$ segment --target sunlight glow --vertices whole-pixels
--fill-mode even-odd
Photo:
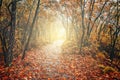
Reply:
[[[65,40],[57,40],[56,42],[55,40],[53,44],[57,46],[61,47],[64,41]]]
[[[52,59],[58,59],[60,57],[62,50],[62,48],[61,47],[64,41],[65,40],[59,40],[55,41],[52,43],[44,47],[44,50],[47,58]],[[49,63],[49,62],[48,61],[48,63]]]
[[[66,33],[64,28],[62,27],[61,27],[58,32],[57,35],[57,36],[59,40],[63,40],[64,42],[65,38]]]
[[[57,41],[60,40],[65,41],[66,39],[66,31],[60,19],[58,18],[56,18],[54,22],[51,23],[51,32],[50,30],[51,34],[50,33],[51,37],[51,42]]]
[[[53,22],[49,23],[51,24],[46,26],[50,29],[49,30],[48,32],[51,32],[47,34],[50,35],[47,37],[51,37],[49,38],[51,43],[45,47],[45,51],[47,58],[58,59],[60,57],[62,49],[62,45],[66,39],[66,32],[65,27],[62,23],[62,21],[58,18],[60,17],[56,17],[56,18]]]
[[[59,0],[55,0],[59,3],[61,1]]]

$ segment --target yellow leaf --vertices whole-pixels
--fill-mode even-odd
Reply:
[[[2,17],[1,16],[0,21],[3,21],[4,19],[4,17]]]

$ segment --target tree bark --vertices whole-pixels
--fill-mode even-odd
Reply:
[[[8,46],[8,51],[5,53],[6,57],[5,56],[6,59],[6,63],[5,61],[6,66],[11,66],[12,61],[13,57],[13,50],[15,38],[15,34],[16,20],[16,0],[12,0],[12,1],[9,6],[9,10],[11,15],[11,24],[9,37]],[[11,5],[11,9],[10,7]]]
[[[24,59],[26,54],[26,52],[24,51],[26,51],[29,44],[32,33],[35,22],[37,18],[38,12],[39,12],[40,0],[38,0],[38,1],[35,13],[32,24],[30,28],[30,32],[28,36],[27,42],[23,51],[22,59]]]

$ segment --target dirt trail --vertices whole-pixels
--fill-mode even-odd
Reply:
[[[79,55],[73,54],[63,54],[61,53],[61,49],[62,41],[58,41],[47,45],[42,48],[42,50],[38,51],[40,50],[36,51],[36,54],[40,54],[39,58],[40,58],[42,59],[38,61],[40,61],[39,63],[43,69],[43,72],[45,73],[43,73],[46,77],[47,78],[63,79],[64,78],[70,80],[68,79],[74,80],[78,79],[82,78],[80,79],[85,79],[89,78],[89,72],[90,74],[92,70],[96,69],[96,67],[93,67],[96,65],[96,61],[89,56],[88,57],[84,57],[84,58]],[[38,55],[37,57],[36,59],[38,59]],[[36,61],[38,60],[34,60]]]
[[[13,66],[12,66],[6,70],[6,67],[5,69],[2,63],[0,67],[0,80],[34,80],[98,80],[102,79],[100,77],[101,75],[100,70],[97,65],[98,65],[96,61],[90,56],[86,56],[82,57],[81,55],[77,54],[63,54],[61,53],[61,49],[62,41],[58,41],[53,43],[52,43],[42,47],[43,48],[38,49],[34,49],[30,51],[28,51],[24,61],[18,61],[22,59],[20,58],[18,58],[13,61]]]
[[[68,68],[68,66],[62,63],[64,63],[63,60],[64,62],[63,55],[61,53],[62,49],[61,51],[61,46],[63,42],[64,41],[57,41],[55,42],[45,46],[42,48],[43,52],[46,57],[43,63],[42,64],[42,65],[44,68],[47,76],[50,78],[56,77],[57,79],[57,77],[60,78],[60,77],[63,78],[69,78],[73,79],[74,75],[69,75],[65,73],[65,68]]]

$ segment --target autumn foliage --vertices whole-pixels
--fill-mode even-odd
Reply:
[[[0,80],[120,80],[120,19],[119,0],[0,0]]]

